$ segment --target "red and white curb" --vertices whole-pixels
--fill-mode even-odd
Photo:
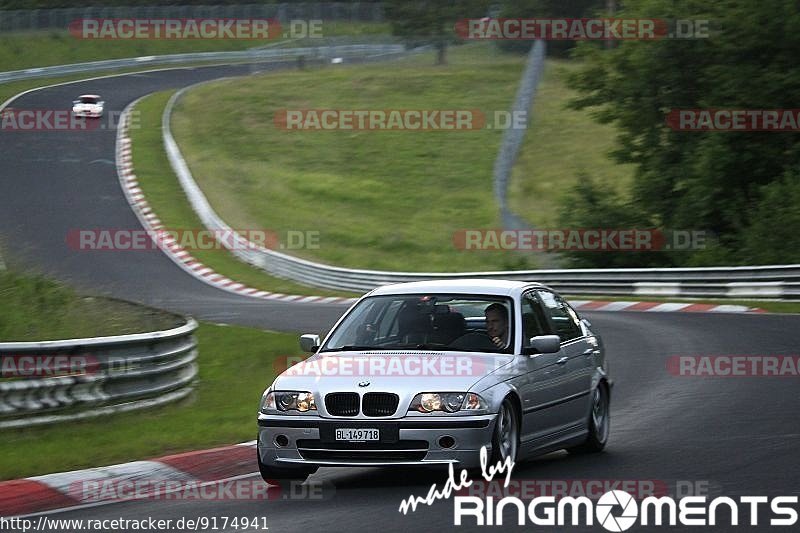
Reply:
[[[576,310],[587,311],[616,311],[649,312],[699,312],[722,313],[764,313],[764,309],[747,307],[742,305],[720,304],[688,303],[630,301],[574,300],[570,299],[570,303]]]
[[[252,441],[236,445],[172,455],[145,461],[138,461],[103,467],[86,469],[0,482],[0,517],[22,516],[49,511],[95,506],[134,499],[144,499],[156,497],[170,500],[170,491],[193,489],[202,495],[203,488],[238,478],[248,477],[256,472],[256,442]],[[254,483],[263,484],[259,477]],[[132,497],[121,497],[123,493]],[[88,493],[85,487],[92,487]],[[261,489],[267,491],[265,484]]]
[[[156,240],[157,246],[180,267],[199,280],[227,291],[242,295],[268,300],[301,303],[318,303],[351,304],[357,300],[352,298],[293,295],[269,292],[250,287],[219,274],[196,259],[171,236]],[[117,172],[124,194],[135,213],[146,230],[154,232],[165,229],[159,218],[149,205],[135,175],[132,162],[132,147],[128,132],[130,110],[139,100],[129,105],[123,112],[118,129],[116,148]]]

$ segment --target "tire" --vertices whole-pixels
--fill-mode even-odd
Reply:
[[[575,447],[568,449],[569,453],[576,453],[580,454],[601,452],[605,447],[608,439],[610,428],[610,399],[608,387],[604,382],[600,382],[592,394],[592,405],[588,421],[588,427],[589,433],[585,442]]]
[[[318,469],[318,467],[302,468],[279,468],[267,466],[261,461],[260,456],[257,451],[257,457],[260,474],[263,480],[270,485],[274,485],[279,486],[282,490],[289,489],[292,484],[301,484],[312,474]]]
[[[510,457],[512,462],[516,462],[519,445],[519,438],[520,426],[519,415],[511,399],[507,396],[501,404],[492,438],[492,452],[489,466],[505,461],[507,457]]]

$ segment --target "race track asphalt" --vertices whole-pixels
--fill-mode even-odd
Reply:
[[[217,322],[229,322],[286,331],[317,331],[309,328],[329,328],[347,306],[340,304],[296,305],[260,300],[229,293],[192,278],[159,251],[94,251],[76,250],[67,243],[68,231],[78,229],[142,229],[121,191],[114,162],[116,131],[110,127],[91,130],[25,131],[2,131],[0,137],[0,221],[8,263],[41,272],[84,289],[193,315],[197,318]],[[158,91],[190,85],[204,80],[250,73],[252,66],[246,65],[169,70],[99,79],[42,89],[22,96],[9,105],[16,109],[64,110],[78,94],[97,93],[105,98],[107,114],[117,116],[130,103],[141,96]],[[259,70],[279,68],[280,64],[264,64]]]

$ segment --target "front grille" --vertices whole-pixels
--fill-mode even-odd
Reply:
[[[370,392],[364,395],[362,409],[365,416],[391,416],[396,412],[399,402],[399,395],[391,393]]]
[[[361,410],[365,416],[374,417],[392,416],[397,410],[399,402],[399,395],[392,393],[372,392],[364,394],[363,398],[359,407],[360,399],[358,393],[350,392],[336,392],[325,395],[325,403],[326,409],[331,416],[357,416]]]
[[[325,396],[325,406],[328,413],[334,416],[356,416],[359,412],[359,396],[357,393],[345,392],[330,393]]]

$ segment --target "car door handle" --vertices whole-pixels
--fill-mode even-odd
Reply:
[[[556,361],[557,364],[562,365],[566,364],[568,362],[569,358],[570,357],[564,356]]]

